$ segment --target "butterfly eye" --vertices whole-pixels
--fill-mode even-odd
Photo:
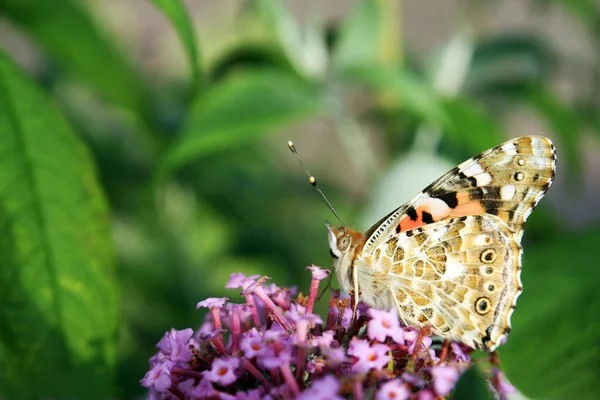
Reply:
[[[330,254],[332,258],[337,259],[339,258],[330,248]]]
[[[350,244],[350,238],[347,236],[343,236],[338,239],[337,246],[340,251],[346,251]]]

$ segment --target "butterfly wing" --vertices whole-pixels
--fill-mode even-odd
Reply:
[[[503,340],[510,330],[510,318],[522,289],[520,278],[521,264],[521,248],[513,231],[497,215],[482,215],[453,218],[399,233],[395,233],[379,246],[373,255],[364,255],[357,260],[357,277],[359,281],[362,301],[374,307],[382,309],[396,308],[405,325],[419,328],[427,325],[431,327],[434,333],[487,351],[493,351]]]
[[[516,240],[520,241],[525,221],[539,201],[547,191],[554,178],[556,157],[554,146],[549,139],[539,136],[525,136],[508,141],[484,152],[464,162],[438,179],[407,203],[389,214],[367,231],[363,252],[367,254],[373,253],[380,243],[395,234],[448,218],[462,216],[486,214],[496,215],[508,225],[516,234]]]

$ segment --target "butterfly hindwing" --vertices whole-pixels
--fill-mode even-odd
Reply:
[[[367,253],[373,252],[382,241],[394,234],[453,217],[486,214],[496,215],[508,225],[516,234],[516,239],[520,240],[525,221],[533,209],[549,188],[555,174],[555,148],[549,139],[539,136],[526,136],[511,140],[486,151],[464,162],[434,182],[406,204],[391,213],[372,227],[365,235],[367,239],[363,251]]]
[[[458,340],[476,348],[492,351],[510,331],[510,317],[522,288],[520,279],[521,263],[521,248],[512,231],[498,216],[483,214],[482,215],[453,218],[392,235],[386,242],[382,243],[364,266],[360,259],[357,265],[362,300],[382,308],[396,307],[405,325],[416,327],[430,326],[435,333],[453,340]]]

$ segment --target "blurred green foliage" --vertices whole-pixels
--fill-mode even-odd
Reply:
[[[34,43],[44,61],[27,76],[6,50],[0,52],[0,398],[128,398],[145,393],[138,382],[147,370],[147,360],[165,329],[199,326],[202,317],[193,306],[204,297],[229,295],[223,287],[231,272],[269,275],[280,285],[308,286],[307,264],[329,265],[324,220],[330,217],[292,159],[281,159],[289,130],[312,121],[325,122],[339,145],[313,147],[322,185],[344,219],[350,222],[385,214],[430,182],[419,181],[426,173],[441,175],[444,168],[508,139],[531,132],[505,132],[506,122],[513,114],[532,112],[559,148],[558,180],[579,182],[585,168],[582,140],[599,132],[597,73],[599,54],[591,55],[576,76],[590,82],[587,95],[567,100],[556,88],[556,78],[568,59],[550,41],[528,30],[489,34],[477,29],[477,14],[465,12],[463,25],[433,57],[416,57],[402,36],[402,1],[358,1],[348,16],[327,24],[316,18],[302,25],[279,0],[246,0],[237,16],[241,40],[210,63],[204,59],[192,20],[182,0],[150,1],[172,23],[188,61],[189,73],[185,81],[166,81],[146,76],[125,56],[118,38],[109,37],[86,3],[73,0],[0,0],[0,16]],[[527,396],[534,398],[599,398],[600,352],[600,271],[595,260],[600,228],[589,224],[584,232],[574,232],[552,208],[548,199],[534,212],[524,238],[524,291],[514,317],[511,338],[499,351],[504,371],[513,384]],[[558,8],[587,34],[591,43],[600,44],[600,9],[591,0],[537,1],[530,4],[539,12]],[[456,397],[470,398],[484,387],[475,369],[461,380]],[[472,0],[474,10],[486,9],[490,2]],[[306,145],[321,139],[311,133]],[[572,184],[571,197],[582,190]],[[395,182],[393,189],[377,182]],[[549,197],[561,198],[553,187]]]

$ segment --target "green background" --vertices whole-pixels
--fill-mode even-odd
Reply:
[[[0,399],[48,398],[127,399],[146,393],[139,385],[156,342],[168,328],[199,327],[204,313],[195,310],[195,303],[209,296],[238,295],[223,288],[231,272],[268,275],[279,285],[308,287],[307,264],[330,266],[324,219],[334,220],[306,180],[306,176],[287,149],[287,140],[294,140],[303,158],[346,223],[363,230],[458,163],[509,138],[537,133],[553,138],[558,152],[557,181],[528,222],[524,240],[523,294],[514,317],[510,341],[499,350],[503,370],[514,385],[528,398],[600,398],[600,270],[597,259],[600,234],[598,142],[600,9],[592,0],[522,1],[515,28],[491,1],[454,1],[447,29],[426,52],[405,34],[428,37],[445,5],[427,2],[418,9],[398,0],[348,1],[322,8],[312,3],[253,0],[222,3],[163,0],[120,2],[61,0],[0,0]],[[457,387],[457,398],[483,397],[480,374],[468,373]],[[136,34],[131,20],[146,26]],[[219,23],[199,16],[198,8]]]

